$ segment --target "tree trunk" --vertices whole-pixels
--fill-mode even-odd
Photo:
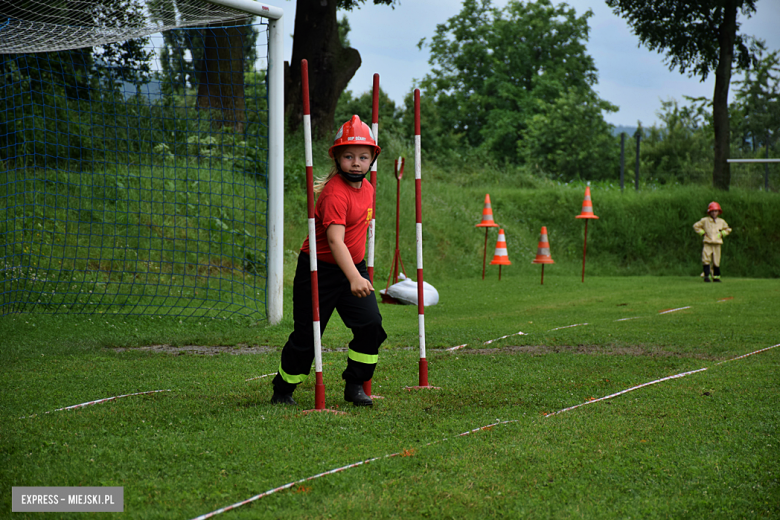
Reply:
[[[214,28],[210,27],[204,30],[204,55],[201,62],[197,100],[198,108],[208,112],[215,129],[227,127],[238,133],[243,132],[246,119],[245,115],[243,42],[245,37],[245,27]]]
[[[313,135],[319,138],[330,136],[334,131],[334,121],[336,106],[339,98],[362,63],[359,52],[352,48],[344,48],[339,41],[337,18],[337,0],[297,0],[293,47],[291,64],[285,68],[285,107],[290,130],[296,130],[302,119],[302,103],[300,63],[302,59],[307,59],[309,66],[309,84],[312,130]]]
[[[715,72],[715,84],[713,100],[714,156],[713,185],[715,189],[729,190],[730,182],[730,167],[727,161],[730,156],[730,125],[728,107],[728,97],[734,54],[734,46],[737,28],[736,20],[737,16],[737,0],[727,0],[724,7],[723,20],[718,28],[719,60]]]

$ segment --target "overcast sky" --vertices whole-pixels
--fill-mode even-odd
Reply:
[[[594,12],[588,23],[591,28],[587,51],[595,60],[599,79],[595,89],[601,97],[620,107],[619,111],[605,115],[607,121],[616,125],[635,126],[638,120],[646,127],[658,122],[656,112],[660,107],[660,100],[673,98],[683,102],[683,95],[712,97],[715,81],[712,73],[705,83],[667,68],[662,55],[638,46],[638,38],[632,34],[626,21],[612,13],[603,0],[567,0],[567,4],[575,8],[579,16],[589,9]],[[361,53],[362,65],[347,88],[357,95],[371,89],[374,73],[380,73],[380,86],[399,106],[415,82],[431,70],[427,49],[419,50],[417,44],[422,38],[431,39],[437,26],[461,11],[462,2],[457,0],[403,0],[393,9],[387,6],[376,6],[368,0],[363,8],[347,14],[351,28],[349,43]],[[765,40],[770,51],[780,49],[780,0],[757,0],[757,14],[749,19],[740,19],[742,32]],[[285,9],[285,31],[289,36],[294,29],[295,0],[271,0],[271,4]],[[285,59],[289,60],[292,52],[292,38],[285,39]],[[503,7],[509,0],[493,0],[493,5]]]

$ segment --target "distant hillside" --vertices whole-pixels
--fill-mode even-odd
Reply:
[[[627,135],[627,137],[632,137],[637,130],[637,126],[627,126],[617,125],[613,128],[612,133],[615,137],[621,134],[619,133],[625,132]]]

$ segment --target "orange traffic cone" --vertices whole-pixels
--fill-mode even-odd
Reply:
[[[481,222],[474,227],[499,227],[494,221],[491,202],[490,199],[489,194],[486,194]]]
[[[546,226],[542,226],[541,231],[536,258],[531,262],[535,264],[542,264],[541,280],[541,284],[543,284],[544,272],[544,264],[550,264],[554,263],[551,257],[547,230]]]
[[[503,229],[500,229],[498,237],[494,255],[494,259],[491,261],[491,265],[499,265],[499,282],[501,278],[501,266],[506,265],[512,265],[508,258],[506,242],[504,231]]]
[[[599,217],[594,214],[593,210],[590,189],[587,185],[586,189],[581,211],[581,214],[574,218],[581,219],[598,219]]]
[[[484,281],[485,275],[486,256],[488,233],[490,227],[500,227],[494,222],[492,208],[489,194],[486,194],[481,222],[474,227],[485,227],[485,240],[483,254],[483,269],[482,278]]]
[[[591,199],[590,187],[586,186],[585,195],[582,206],[581,214],[575,217],[578,219],[585,219],[585,230],[583,246],[583,257],[582,278],[582,282],[584,282],[587,240],[588,224],[589,219],[599,219],[599,217],[594,214]]]

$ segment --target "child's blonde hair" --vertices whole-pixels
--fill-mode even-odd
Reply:
[[[313,190],[315,194],[319,194],[324,188],[327,183],[334,177],[338,174],[338,167],[334,164],[328,174],[324,176],[318,177],[314,180],[313,186]]]

